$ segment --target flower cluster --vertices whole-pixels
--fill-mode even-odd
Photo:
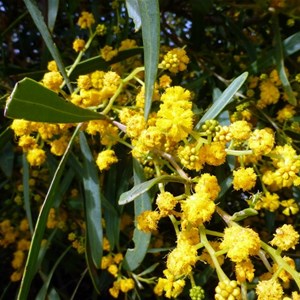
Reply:
[[[118,58],[124,50],[137,48],[137,42],[127,38],[118,45],[102,45],[100,55],[110,67],[104,70],[94,67],[92,71],[78,76],[72,84],[74,89],[67,94],[65,83],[54,61],[49,63],[47,72],[40,82],[45,87],[62,96],[73,105],[98,113],[101,118],[84,122],[78,127],[88,141],[95,164],[99,172],[99,193],[103,206],[100,213],[104,216],[101,224],[106,234],[101,242],[104,254],[96,266],[108,279],[106,285],[111,296],[118,299],[121,293],[132,293],[148,282],[157,297],[176,298],[188,289],[191,299],[204,299],[204,292],[200,285],[199,270],[204,270],[207,264],[216,272],[215,299],[242,299],[254,285],[258,299],[281,299],[290,292],[293,299],[298,299],[292,281],[300,288],[299,276],[293,259],[280,253],[296,249],[299,242],[298,224],[291,225],[291,217],[299,213],[298,199],[300,180],[300,159],[299,148],[287,133],[300,131],[294,118],[298,108],[289,102],[277,70],[272,70],[258,77],[249,77],[244,95],[240,95],[234,108],[230,107],[225,121],[217,117],[220,111],[215,103],[202,117],[196,95],[183,83],[187,76],[190,59],[185,48],[169,49],[162,54],[159,66],[159,75],[153,87],[152,108],[149,115],[145,117],[145,96],[144,67],[140,55],[136,54],[119,62]],[[83,167],[76,138],[71,140],[76,124],[54,124],[15,119],[10,126],[14,133],[18,147],[24,153],[31,168],[38,172],[47,164],[53,168],[53,156],[63,156],[73,143],[73,164],[70,170],[70,182],[62,181],[63,186],[73,187],[66,204],[60,205],[61,199],[55,201],[49,211],[45,229],[50,231],[59,230],[75,253],[90,260],[87,235],[89,228],[83,215],[87,214],[87,204],[83,207],[81,199],[90,197],[88,193],[83,196],[82,186],[74,188],[71,184],[76,176],[84,176],[84,188],[90,193],[94,193],[86,174],[79,174]],[[15,243],[15,250],[11,264],[14,271],[11,276],[11,281],[20,281],[24,269],[25,257],[30,246],[29,226],[25,219],[15,226],[7,219],[0,221],[0,246],[6,248]],[[67,71],[71,74],[96,36],[103,36],[108,32],[105,24],[98,24],[94,30],[95,17],[89,12],[82,12],[77,24],[83,30],[89,30],[88,41],[78,38],[73,41],[73,48],[78,55],[73,67]],[[142,261],[136,268],[130,268],[128,260],[129,252],[137,250],[127,241],[132,239],[135,246],[143,239],[154,248],[147,255],[165,260],[164,266],[152,277],[147,277],[156,267],[155,262],[150,266],[145,261],[146,270],[136,273],[138,267],[143,268]],[[265,231],[257,231],[264,217],[272,215],[284,224],[275,230],[272,240]],[[131,212],[126,224],[125,216],[127,211],[116,204],[121,193],[127,195],[127,202],[135,200],[134,210],[136,215]],[[254,257],[261,260],[266,273],[257,272]],[[22,203],[20,190],[14,198],[16,203]],[[172,240],[164,231],[164,224],[172,233]],[[250,222],[253,215],[259,215],[257,224]],[[131,174],[128,170],[133,160],[135,168]],[[274,110],[271,117],[267,112],[271,106]],[[137,185],[128,193],[132,181]],[[101,217],[93,229],[97,232]],[[113,1],[113,6],[118,10],[118,2]],[[159,188],[151,194],[153,185]],[[274,0],[271,7],[276,7]]]

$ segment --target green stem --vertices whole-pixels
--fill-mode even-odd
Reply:
[[[225,149],[225,150],[227,154],[227,155],[240,156],[253,154],[253,151],[251,150],[239,150]]]
[[[131,72],[127,77],[123,79],[124,84],[125,83],[129,81],[135,77],[136,75],[137,74],[145,69],[144,66],[142,67],[138,67]]]
[[[105,109],[100,113],[104,115],[105,115],[110,111],[112,107],[114,102],[121,92],[124,84],[122,83],[124,82],[121,82],[117,90],[111,99],[110,99],[108,104]]]
[[[88,40],[85,45],[84,49],[81,51],[79,53],[76,59],[69,70],[67,71],[67,75],[70,76],[73,71],[81,60],[82,57],[84,53],[89,47],[92,41],[96,35],[96,31],[94,34],[91,34]]]
[[[206,234],[206,230],[204,226],[200,226],[199,228],[201,241],[211,257],[212,260],[216,269],[219,280],[220,281],[222,281],[229,280],[227,276],[224,272],[220,266],[218,261],[215,255],[215,251],[212,247],[207,239]]]
[[[179,233],[180,233],[178,227],[178,223],[175,217],[173,216],[175,215],[169,215],[169,217],[172,223],[177,237],[178,237]]]
[[[207,235],[210,235],[219,237],[223,237],[224,235],[225,234],[215,231],[205,229],[207,230],[205,231]]]
[[[283,269],[291,275],[296,283],[299,289],[300,289],[300,274],[293,268],[278,254],[276,250],[267,244],[263,242],[261,242],[262,247],[271,257],[278,265],[278,267]]]

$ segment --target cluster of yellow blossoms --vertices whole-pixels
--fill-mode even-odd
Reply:
[[[253,204],[249,198],[248,203],[251,209],[275,211],[281,206],[286,216],[297,214],[299,210],[298,205],[292,195],[285,196],[282,190],[300,185],[300,159],[289,138],[281,143],[276,136],[276,128],[262,127],[255,119],[255,113],[249,107],[237,108],[227,125],[221,125],[217,120],[207,120],[199,130],[195,130],[197,118],[193,105],[193,96],[190,91],[178,85],[172,86],[172,76],[187,69],[189,59],[184,49],[172,49],[164,55],[159,65],[161,73],[155,87],[153,101],[157,104],[146,121],[144,117],[144,87],[141,62],[133,64],[137,68],[130,73],[129,64],[114,64],[109,71],[97,70],[78,77],[76,90],[67,99],[76,105],[97,111],[114,119],[85,122],[81,128],[95,141],[99,139],[100,143],[95,146],[95,161],[102,173],[119,161],[114,149],[121,143],[129,148],[133,157],[139,161],[152,176],[170,174],[185,180],[185,191],[177,194],[168,191],[166,185],[159,184],[159,192],[156,197],[154,210],[148,210],[136,217],[136,227],[143,232],[157,232],[161,219],[170,218],[176,234],[176,246],[168,253],[163,274],[156,282],[154,289],[155,295],[176,298],[184,289],[188,277],[192,285],[191,290],[196,291],[193,274],[198,264],[205,262],[215,268],[220,282],[216,288],[215,299],[241,299],[247,292],[247,282],[252,282],[255,276],[255,268],[252,260],[253,256],[261,258],[268,271],[258,283],[256,289],[258,299],[265,299],[267,292],[275,299],[280,299],[284,293],[282,281],[285,276],[296,281],[299,287],[299,275],[295,273],[295,263],[291,257],[281,258],[280,252],[295,248],[299,241],[299,235],[292,225],[284,225],[277,229],[270,244],[277,248],[278,253],[270,246],[262,242],[260,236],[253,229],[240,226],[234,219],[220,208],[218,198],[221,191],[221,185],[212,168],[224,165],[229,158],[237,157],[231,168],[230,184],[234,190],[249,193],[261,188],[262,192]],[[45,124],[14,119],[11,127],[18,138],[18,144],[24,151],[31,166],[41,166],[46,160],[45,144],[54,155],[62,155],[67,147],[74,124]],[[254,107],[259,110],[278,103],[283,96],[281,83],[275,70],[268,75],[249,79],[247,95],[250,99],[258,90],[259,96]],[[113,254],[107,246],[108,255],[104,256],[100,265],[116,278],[110,290],[111,295],[117,299],[120,291],[126,293],[134,288],[134,280],[121,275],[123,257],[121,253]],[[41,83],[57,93],[61,92],[63,80],[52,61]],[[120,51],[137,46],[134,42],[126,39],[117,50],[108,45],[101,49],[101,56],[109,62]],[[277,114],[278,123],[284,123],[295,115],[295,108],[288,103]],[[227,225],[222,233],[205,229],[217,213]],[[225,254],[234,265],[236,280],[231,280],[221,268]],[[78,22],[81,28],[91,28],[95,21],[90,13],[83,13]],[[78,40],[73,43],[75,51],[84,51],[86,43]],[[85,252],[78,245],[76,237],[69,235],[69,239],[80,252]],[[286,299],[299,299],[299,294],[294,291],[291,297]],[[274,263],[271,268],[266,253],[270,255]],[[210,242],[207,235],[215,236]]]

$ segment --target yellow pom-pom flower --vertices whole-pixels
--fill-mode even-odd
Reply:
[[[78,20],[77,25],[82,29],[90,28],[95,22],[95,20],[93,14],[86,11],[83,11],[81,14],[81,15]]]
[[[196,194],[197,193],[205,193],[209,195],[211,200],[215,200],[221,190],[221,189],[219,185],[216,176],[212,175],[208,173],[205,173],[201,175],[201,176],[195,187]]]
[[[254,154],[258,156],[261,155],[265,155],[269,153],[272,149],[274,145],[275,142],[274,135],[273,131],[269,128],[266,128],[262,129],[256,129],[252,132],[250,137],[248,141],[249,149],[253,150]]]
[[[73,45],[73,49],[76,51],[74,52],[79,52],[83,50],[85,46],[85,41],[82,39],[81,39],[78,38],[74,40]]]
[[[114,151],[110,149],[108,149],[99,153],[97,159],[96,158],[96,163],[100,170],[100,171],[107,170],[109,169],[111,165],[118,162],[118,160],[116,156]]]
[[[227,255],[232,261],[237,263],[242,261],[247,260],[250,255],[257,255],[260,249],[261,243],[259,236],[256,232],[249,228],[244,228],[235,224],[234,226],[225,229],[224,236],[223,240],[220,245],[220,249],[224,249],[228,250]]]
[[[163,69],[167,69],[172,73],[179,73],[177,72],[186,70],[189,59],[187,55],[185,50],[181,48],[178,48],[171,50],[164,56],[163,60],[159,66]]]
[[[137,218],[137,228],[142,231],[145,232],[153,232],[157,230],[157,227],[160,216],[159,212],[155,211],[143,211]]]
[[[258,297],[257,299],[260,300],[272,299],[273,300],[281,300],[283,295],[283,289],[279,282],[275,280],[263,280],[259,282],[256,287],[256,293]]]
[[[233,171],[233,188],[236,190],[242,189],[244,191],[248,191],[252,189],[255,185],[257,176],[253,168],[249,167],[247,168],[242,168]]]
[[[161,193],[157,196],[156,203],[160,212],[161,216],[164,217],[170,214],[171,214],[172,211],[177,203],[177,201],[175,197],[169,192],[165,192]]]
[[[239,121],[236,121],[232,123],[229,127],[229,129],[233,139],[240,140],[240,141],[245,140],[246,140],[250,137],[251,131],[251,127],[249,123],[243,120]]]
[[[284,251],[291,249],[295,249],[295,247],[299,242],[299,233],[295,230],[293,226],[289,224],[285,224],[281,227],[276,229],[276,231],[274,235],[274,237],[270,242],[270,244],[279,248]]]
[[[183,210],[182,218],[193,226],[198,226],[210,220],[215,210],[216,206],[214,202],[210,199],[210,195],[205,193],[195,193],[187,198],[186,200],[182,202],[181,207],[182,205],[182,212]]]
[[[43,149],[35,148],[34,149],[30,149],[27,154],[27,159],[28,163],[32,166],[40,166],[45,162],[46,158],[46,154],[44,150]]]

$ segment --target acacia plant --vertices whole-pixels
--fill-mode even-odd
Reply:
[[[48,9],[30,0],[24,0],[24,7],[2,34],[3,46],[9,37],[15,37],[15,45],[22,42],[21,27],[40,36],[35,61],[27,54],[26,72],[11,72],[8,67],[19,63],[2,53],[3,64],[2,97],[5,103],[0,140],[1,150],[1,184],[2,194],[0,220],[1,267],[7,271],[1,284],[2,298],[33,299],[220,299],[300,299],[299,242],[300,163],[299,154],[300,129],[299,108],[300,77],[299,64],[300,37],[297,1],[274,0],[262,1],[234,1],[192,0],[188,2],[144,0],[84,1],[84,5],[59,1],[49,1]],[[9,13],[10,5],[3,6]]]

